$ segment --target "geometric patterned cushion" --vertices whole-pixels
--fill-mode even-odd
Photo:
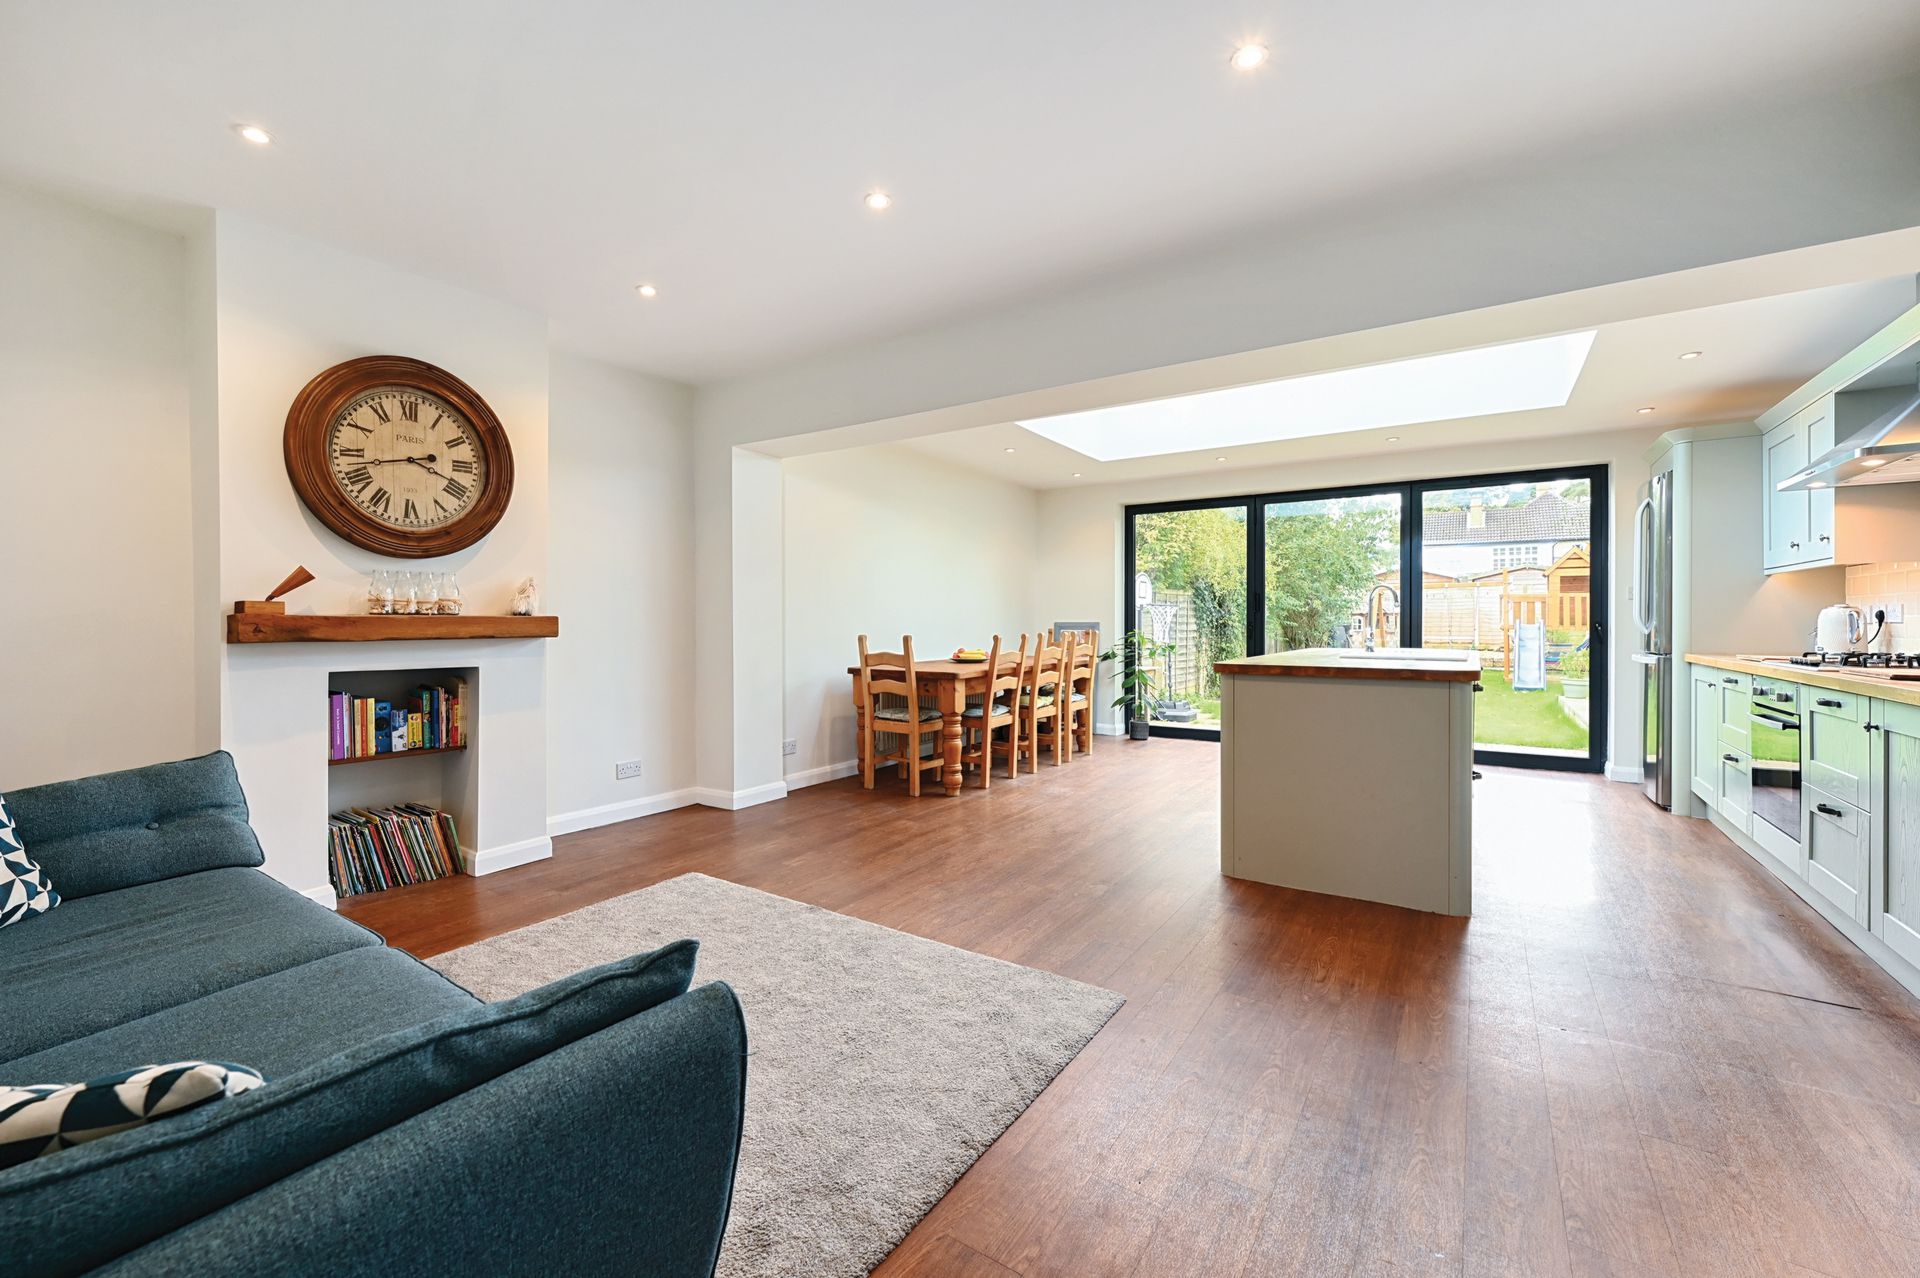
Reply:
[[[202,1062],[181,1062],[144,1067],[84,1083],[0,1087],[0,1169],[141,1125],[213,1100],[251,1090],[264,1082],[260,1074],[243,1066]]]
[[[37,864],[28,855],[6,807],[4,797],[0,797],[0,928],[32,915],[45,912],[59,905],[61,899]]]
[[[877,708],[874,713],[876,719],[903,722],[908,720],[908,711],[906,707],[897,707],[890,706]],[[931,722],[941,718],[941,712],[936,709],[922,709],[919,716],[920,722]]]

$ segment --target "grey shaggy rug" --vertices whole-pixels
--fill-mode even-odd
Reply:
[[[704,875],[690,874],[436,957],[432,965],[483,999],[504,999],[584,968],[690,936],[701,941],[696,981],[726,980],[743,1003],[749,1042],[747,1109],[733,1205],[718,1270],[722,1278],[853,1278],[875,1267],[1123,1004],[1122,996],[1077,981],[952,947]]]

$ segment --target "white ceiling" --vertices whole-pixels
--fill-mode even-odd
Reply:
[[[338,0],[300,5],[223,0],[0,2],[0,174],[163,216],[182,207],[229,208],[544,312],[560,345],[687,380],[708,381],[991,307],[1307,211],[1650,120],[1682,122],[1753,99],[1911,70],[1920,43],[1920,7],[1909,0],[1620,0],[1596,7],[1521,0],[1294,5],[1106,0],[932,4],[885,0],[742,4],[651,0]],[[1228,70],[1227,55],[1247,35],[1272,45],[1273,64],[1251,77]],[[234,121],[258,121],[277,135],[272,149],[250,149],[229,131]],[[875,185],[899,201],[882,217],[860,206]],[[631,293],[641,279],[661,288],[651,303]]]
[[[1892,277],[1625,321],[1599,327],[1584,369],[1564,407],[1105,462],[1095,461],[1012,422],[924,437],[901,445],[938,459],[1038,489],[1128,481],[1455,445],[1751,420],[1916,302],[1915,276]],[[1680,353],[1701,350],[1699,359],[1682,361]]]

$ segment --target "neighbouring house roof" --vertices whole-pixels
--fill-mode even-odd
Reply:
[[[1480,545],[1585,540],[1591,536],[1591,502],[1586,500],[1570,502],[1552,492],[1540,494],[1524,506],[1484,508],[1484,527],[1471,527],[1468,509],[1423,511],[1422,537],[1425,545]]]

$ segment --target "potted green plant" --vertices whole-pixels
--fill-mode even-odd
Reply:
[[[1562,655],[1559,662],[1559,673],[1561,677],[1563,695],[1571,700],[1587,699],[1589,691],[1590,649],[1579,648]]]
[[[1135,630],[1127,634],[1120,644],[1100,654],[1101,662],[1125,661],[1117,682],[1120,695],[1111,703],[1114,708],[1126,707],[1129,715],[1129,736],[1134,740],[1143,741],[1149,738],[1149,723],[1163,685],[1158,672],[1159,663],[1175,652],[1175,645],[1157,640],[1145,632]]]

